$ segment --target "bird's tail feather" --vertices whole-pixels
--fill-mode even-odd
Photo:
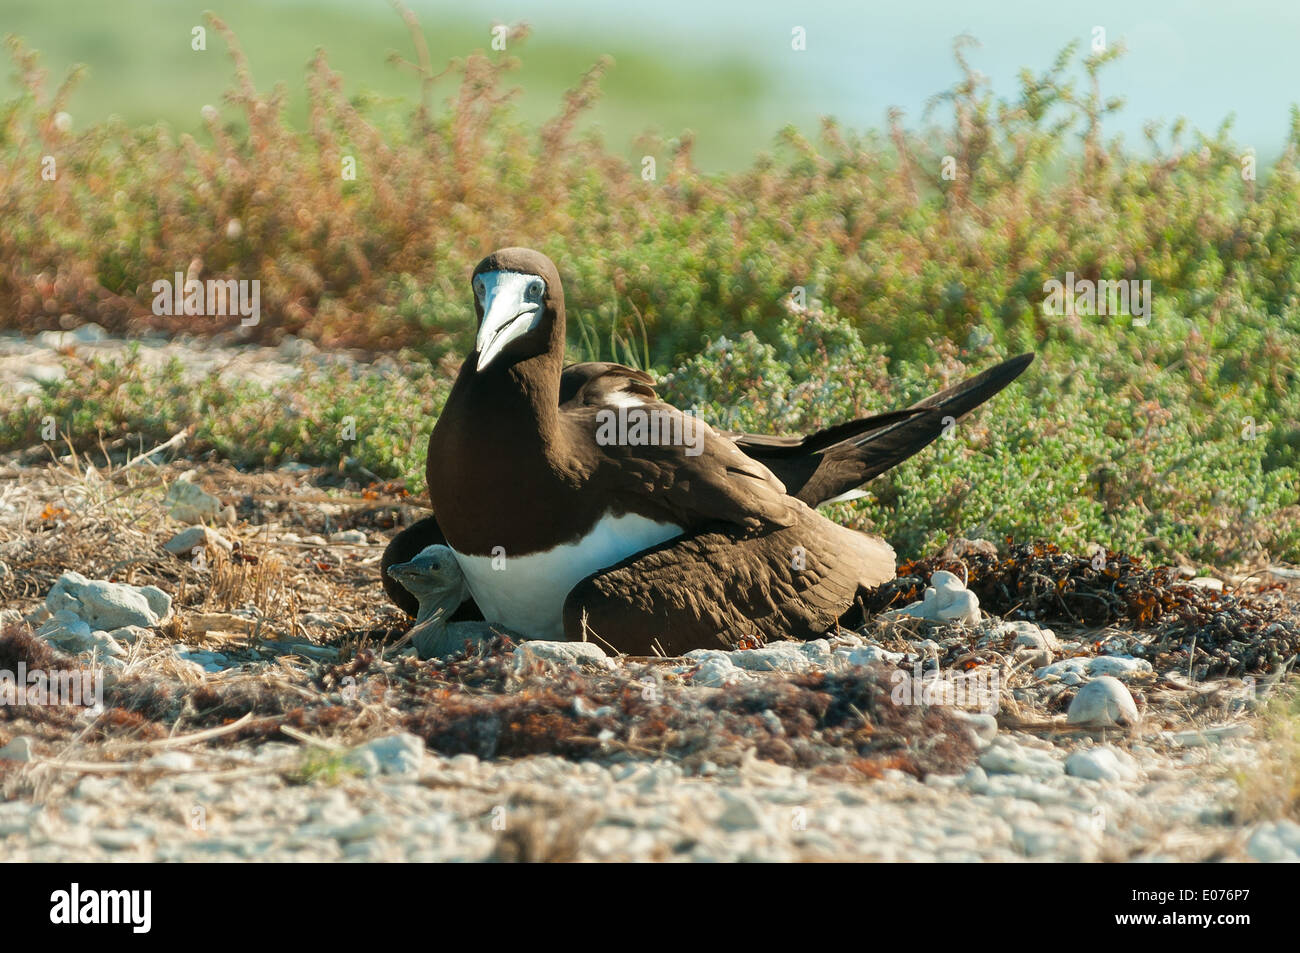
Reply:
[[[944,432],[945,427],[989,399],[1018,377],[1035,357],[1031,352],[1007,360],[975,376],[937,392],[909,408],[852,421],[779,445],[772,445],[743,434],[738,443],[746,453],[767,465],[785,484],[789,493],[814,506],[839,498],[924,449]]]

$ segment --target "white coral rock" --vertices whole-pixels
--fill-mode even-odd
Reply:
[[[931,584],[925,591],[922,599],[890,614],[916,617],[935,622],[959,622],[966,625],[977,625],[981,619],[978,597],[971,591],[951,572],[940,570],[931,575]]]

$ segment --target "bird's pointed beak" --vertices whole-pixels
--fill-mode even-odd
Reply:
[[[417,567],[414,561],[410,561],[402,563],[390,565],[386,571],[390,577],[400,582],[417,573]]]
[[[533,328],[541,312],[541,304],[527,300],[527,289],[534,276],[506,272],[493,272],[482,275],[484,290],[482,297],[484,316],[478,333],[476,350],[478,354],[476,369],[481,372],[512,342]]]
[[[453,552],[445,546],[437,545],[426,548],[407,562],[390,565],[386,572],[420,601],[417,622],[423,622],[441,609],[443,617],[451,616],[469,595],[468,588]]]

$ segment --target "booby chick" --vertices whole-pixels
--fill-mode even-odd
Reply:
[[[454,552],[446,545],[430,545],[409,561],[389,566],[385,573],[402,585],[419,603],[415,624],[407,634],[420,659],[442,658],[468,646],[477,647],[490,640],[496,634],[482,622],[449,622],[450,618],[470,594]]]
[[[438,531],[454,554],[479,613],[528,637],[575,640],[596,637],[629,654],[675,654],[701,647],[731,647],[744,638],[815,638],[830,628],[866,592],[894,576],[894,552],[885,541],[836,525],[791,492],[770,466],[743,451],[737,435],[724,435],[658,399],[648,378],[632,369],[604,370],[566,395],[564,298],[558,272],[548,257],[527,249],[509,248],[484,258],[471,277],[478,320],[476,347],[463,366],[430,438],[427,475]],[[860,482],[936,438],[942,430],[934,407],[918,406],[860,430],[850,423],[814,448],[802,446],[809,438],[769,438],[770,460],[795,460],[789,472],[803,489],[817,482],[824,466],[853,473],[825,476],[817,495],[850,478]],[[655,420],[665,441],[606,432],[613,412]],[[882,442],[874,464],[844,449],[873,436]],[[1009,381],[1031,358],[1025,355],[1017,368],[1001,372]],[[986,382],[995,393],[1006,381]]]

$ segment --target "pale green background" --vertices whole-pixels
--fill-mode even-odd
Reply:
[[[1235,112],[1235,138],[1267,161],[1284,143],[1290,102],[1300,98],[1300,3],[1257,0],[1177,2],[1006,0],[1000,2],[832,0],[818,3],[664,0],[637,3],[584,0],[461,2],[411,0],[422,20],[436,63],[487,45],[492,22],[526,20],[535,27],[518,74],[526,116],[543,118],[597,56],[608,51],[618,60],[595,117],[612,148],[631,155],[634,134],[650,128],[671,136],[688,127],[697,135],[697,160],[705,169],[742,166],[787,122],[812,132],[827,113],[855,127],[880,127],[888,107],[897,104],[917,126],[926,101],[958,77],[951,53],[953,37],[970,31],[982,44],[970,57],[1009,96],[1020,67],[1042,70],[1071,38],[1088,43],[1093,25],[1105,26],[1109,41],[1124,40],[1130,54],[1108,72],[1103,93],[1126,96],[1129,106],[1106,127],[1138,144],[1144,120],[1184,116],[1210,133]],[[302,117],[302,75],[315,47],[323,46],[352,91],[367,89],[387,95],[410,95],[415,84],[385,63],[388,50],[411,53],[404,27],[385,0],[206,0],[0,0],[0,33],[17,32],[41,51],[55,76],[78,60],[92,67],[70,110],[81,124],[116,112],[135,124],[161,119],[187,131],[200,128],[199,108],[217,103],[231,76],[222,41],[211,35],[207,54],[189,51],[189,30],[210,7],[239,32],[260,86],[285,81],[295,117]],[[795,24],[807,28],[808,51],[792,52],[789,33]]]

